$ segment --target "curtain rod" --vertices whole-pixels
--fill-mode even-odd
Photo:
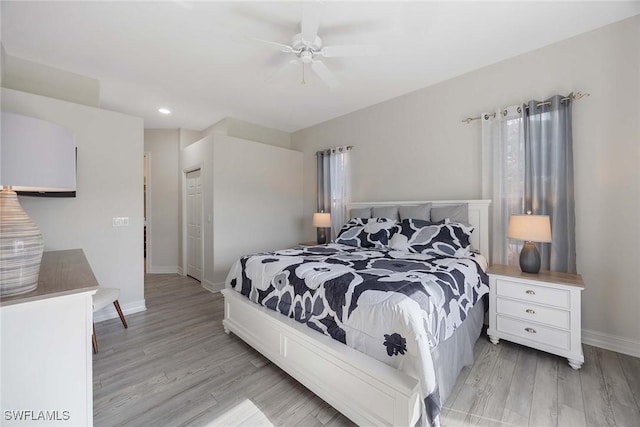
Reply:
[[[572,95],[573,100],[578,100],[584,97],[587,97],[591,95],[588,93],[581,93],[579,91]],[[479,120],[483,117],[482,116],[479,116],[475,117],[468,117],[462,120],[461,121],[466,124],[468,124],[473,121],[475,120]],[[538,108],[545,105],[550,105],[550,102],[541,102],[536,105]],[[571,99],[568,97],[563,97],[565,98],[561,98],[561,101],[565,101]],[[493,113],[493,116],[495,116],[495,113]]]
[[[354,146],[350,145],[346,146],[343,146],[330,148],[322,150],[316,152],[316,154],[326,153],[330,153],[338,151],[344,151],[342,150],[348,151],[354,148]]]

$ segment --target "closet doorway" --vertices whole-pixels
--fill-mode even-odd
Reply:
[[[186,199],[187,239],[187,249],[186,253],[187,259],[187,269],[186,274],[202,282],[203,239],[202,234],[202,196],[201,169],[197,169],[186,173],[186,188],[187,192]]]

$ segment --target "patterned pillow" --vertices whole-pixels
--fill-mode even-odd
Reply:
[[[396,231],[392,236],[389,243],[391,249],[405,252],[440,255],[457,257],[466,256],[471,251],[470,240],[474,227],[466,224],[449,222],[439,223],[415,219],[405,219],[396,226]]]
[[[344,225],[340,231],[335,241],[337,243],[356,247],[369,248],[384,248],[388,246],[389,240],[392,235],[396,230],[397,221],[384,218],[353,218]]]

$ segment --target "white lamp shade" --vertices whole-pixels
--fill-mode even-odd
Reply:
[[[330,213],[326,213],[322,212],[320,213],[314,213],[313,218],[313,225],[314,227],[323,228],[327,228],[331,227],[331,220]]]
[[[535,242],[551,242],[551,235],[550,218],[546,215],[511,215],[509,222],[507,237],[512,239]]]
[[[76,191],[76,158],[74,137],[71,131],[61,126],[34,118],[11,113],[2,112],[1,125],[0,154],[0,185],[13,187],[13,191]]]

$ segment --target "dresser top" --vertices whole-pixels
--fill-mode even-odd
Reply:
[[[549,271],[541,271],[536,274],[522,272],[518,266],[511,266],[496,264],[490,266],[487,271],[488,274],[498,275],[512,278],[532,280],[541,282],[552,283],[556,283],[584,288],[584,284],[581,276],[577,274]]]
[[[5,306],[79,293],[98,289],[98,283],[84,254],[81,249],[44,252],[39,273],[38,288],[32,292],[8,297],[1,297],[0,306]]]

